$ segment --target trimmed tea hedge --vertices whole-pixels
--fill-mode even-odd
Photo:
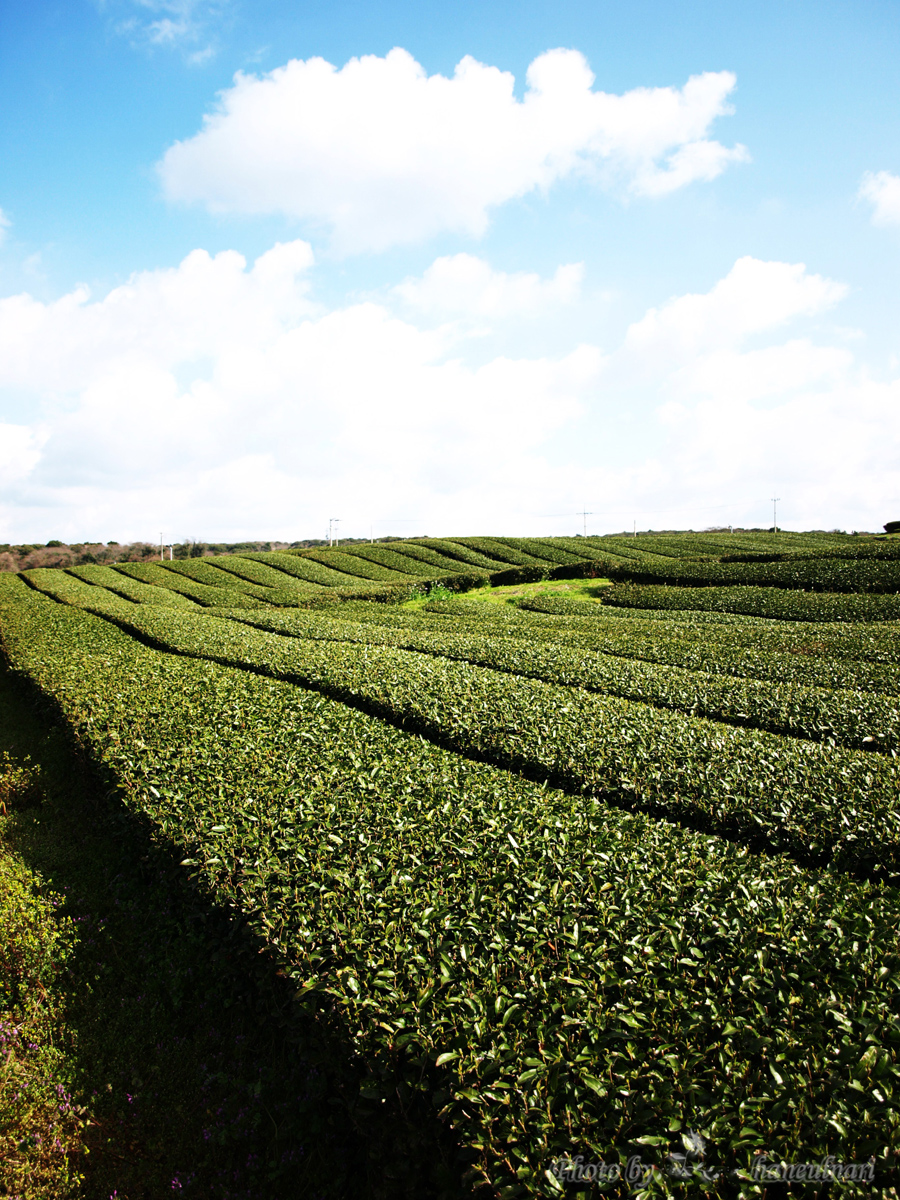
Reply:
[[[302,614],[227,612],[217,610],[214,615],[228,616],[267,631],[310,639],[394,646],[567,686],[583,688],[734,724],[855,748],[885,751],[900,748],[900,698],[857,691],[743,679],[624,658],[547,642],[525,643],[516,638],[470,634],[456,628],[434,632],[411,628],[388,628],[339,619],[320,620]]]
[[[282,593],[286,591],[298,591],[306,594],[318,590],[320,585],[307,581],[302,581],[295,576],[256,560],[251,560],[235,554],[215,556],[210,561],[215,568],[234,576],[242,581],[252,583]]]
[[[209,616],[138,606],[115,620],[163,648],[269,674],[318,689],[466,753],[576,791],[596,795],[625,808],[657,812],[715,832],[832,863],[838,868],[900,872],[900,765],[894,759],[822,746],[682,715],[643,704],[393,648],[284,638]]]
[[[424,540],[403,542],[408,553],[415,553],[417,547],[424,551],[438,554],[450,561],[464,564],[489,571],[494,571],[503,567],[504,563],[470,548],[461,542],[448,539],[422,539]]]
[[[264,563],[300,581],[327,587],[346,587],[351,582],[346,573],[334,570],[308,558],[303,557],[298,553],[276,552],[248,552],[241,556],[248,560]]]
[[[701,587],[617,584],[603,593],[603,603],[608,605],[647,609],[687,610],[692,609],[727,612],[794,621],[892,621],[900,619],[900,595],[808,593],[782,588],[746,587]]]
[[[68,573],[88,583],[103,587],[127,599],[137,603],[153,603],[168,606],[194,608],[196,603],[188,597],[164,588],[141,582],[125,575],[109,566],[97,565],[86,565],[70,568]]]
[[[217,587],[197,582],[183,572],[163,568],[161,564],[136,563],[122,563],[113,568],[131,578],[185,595],[205,606],[265,607],[264,602],[237,586]]]
[[[326,550],[310,550],[302,552],[304,558],[325,565],[342,572],[351,577],[351,580],[345,580],[345,584],[353,579],[392,582],[402,582],[409,577],[404,573],[388,569],[354,554],[351,549],[346,550],[328,549]]]
[[[185,863],[266,938],[297,987],[297,1014],[324,1006],[342,1023],[368,1070],[362,1093],[373,1104],[397,1089],[427,1093],[471,1155],[473,1177],[507,1196],[560,1194],[550,1168],[558,1156],[624,1164],[635,1153],[661,1169],[687,1129],[708,1141],[703,1167],[734,1195],[757,1153],[764,1150],[776,1160],[877,1162],[876,1181],[888,1182],[900,1145],[900,964],[895,943],[900,914],[897,893],[761,855],[668,824],[616,812],[596,800],[541,788],[483,764],[471,763],[340,704],[281,682],[149,650],[90,615],[18,593],[0,606],[0,625],[11,664],[56,699],[82,745],[124,803],[154,821],[159,837],[179,846]]]

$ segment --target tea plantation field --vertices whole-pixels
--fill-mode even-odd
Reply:
[[[65,723],[111,802],[145,819],[191,880],[253,929],[292,988],[292,1020],[327,1018],[351,1050],[358,1093],[348,1104],[423,1103],[456,1151],[460,1193],[502,1197],[613,1194],[662,1194],[763,1195],[758,1163],[820,1164],[826,1157],[873,1172],[877,1188],[897,1187],[900,1117],[900,538],[839,535],[733,533],[625,537],[434,539],[0,575],[0,634],[6,663]],[[574,1160],[592,1165],[578,1182],[561,1169]],[[840,1195],[870,1194],[870,1187],[847,1182]]]

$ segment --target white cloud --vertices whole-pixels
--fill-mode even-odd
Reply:
[[[2,245],[5,240],[8,230],[12,224],[11,220],[5,212],[0,208],[0,245]]]
[[[583,263],[561,265],[550,279],[542,279],[537,273],[523,272],[507,273],[495,270],[484,260],[466,253],[437,258],[420,278],[408,279],[393,289],[395,295],[412,308],[429,315],[478,318],[536,317],[559,306],[572,304],[578,299],[584,274]]]
[[[322,531],[329,516],[342,516],[347,534],[383,533],[574,532],[579,507],[594,510],[594,528],[629,528],[633,511],[644,527],[769,522],[768,496],[780,495],[779,511],[788,527],[876,527],[900,514],[900,380],[874,380],[850,350],[847,337],[820,329],[815,339],[790,325],[822,314],[843,295],[841,286],[795,265],[743,259],[705,293],[678,297],[646,314],[606,358],[593,346],[576,346],[556,359],[521,352],[473,366],[462,356],[470,343],[454,322],[425,329],[374,301],[325,310],[309,297],[310,246],[297,241],[276,246],[249,265],[239,254],[194,251],[175,269],[145,272],[97,300],[82,289],[48,305],[22,295],[0,301],[0,391],[16,401],[16,417],[0,428],[0,540],[157,537],[302,537]],[[420,314],[478,305],[483,322],[521,320],[523,345],[533,336],[532,311],[561,301],[554,287],[561,276],[507,275],[466,256],[439,260],[419,279],[405,283]],[[635,435],[625,442],[620,427],[631,419]]]
[[[249,267],[239,254],[194,251],[176,269],[143,273],[101,299],[91,300],[84,288],[48,305],[22,295],[0,301],[0,388],[31,395],[38,418],[12,441],[0,518],[8,541],[43,521],[61,536],[153,537],[161,527],[174,536],[301,536],[333,514],[367,520],[444,511],[467,523],[490,493],[497,504],[509,506],[520,471],[542,475],[541,445],[550,434],[576,417],[599,373],[602,356],[586,346],[557,359],[499,357],[475,369],[451,356],[457,347],[449,330],[422,331],[372,302],[324,312],[309,302],[305,273],[312,259],[306,242],[276,246]]]
[[[171,200],[204,203],[214,212],[282,213],[330,228],[340,251],[380,250],[393,244],[416,242],[446,229],[478,236],[485,232],[492,208],[576,174],[606,185],[618,182],[637,195],[660,195],[696,180],[712,180],[728,163],[747,159],[744,147],[727,148],[707,137],[714,119],[732,111],[727,100],[736,83],[729,71],[692,76],[683,87],[638,88],[619,96],[591,90],[595,78],[579,51],[557,49],[541,55],[528,67],[525,99],[516,100],[513,75],[465,56],[451,78],[427,74],[408,52],[397,47],[385,57],[367,56],[349,61],[340,71],[320,58],[294,60],[260,78],[238,73],[199,133],[170,147],[158,167],[165,192]]]
[[[22,425],[0,422],[0,485],[26,477],[33,470],[40,458],[41,445],[44,440],[41,430]]]
[[[118,34],[126,36],[135,44],[147,47],[180,50],[191,65],[202,64],[215,54],[215,46],[209,37],[229,7],[229,0],[95,0],[101,10],[113,13],[113,27]]]
[[[689,522],[700,512],[699,524],[771,522],[765,496],[780,495],[779,519],[792,528],[879,528],[900,505],[900,381],[874,381],[846,345],[846,331],[837,344],[817,344],[809,338],[793,338],[750,349],[744,345],[752,337],[776,337],[785,323],[824,313],[847,293],[844,286],[808,272],[803,265],[742,259],[707,293],[681,296],[650,312],[630,328],[620,351],[611,358],[606,383],[626,392],[637,385],[658,398],[656,430],[666,449],[649,472],[647,461],[619,476],[619,494],[639,493],[638,508],[658,508],[657,527]],[[678,519],[665,515],[675,499],[682,505]]]
[[[864,175],[858,194],[860,198],[869,201],[873,207],[872,220],[873,224],[884,226],[900,224],[900,177],[885,171],[875,173],[869,172]]]
[[[762,261],[748,256],[739,259],[729,273],[707,293],[683,295],[647,312],[645,318],[629,327],[625,344],[631,352],[644,355],[690,356],[709,348],[738,345],[751,336],[772,330],[794,318],[822,313],[842,299],[847,291],[845,286],[807,272],[805,265]]]

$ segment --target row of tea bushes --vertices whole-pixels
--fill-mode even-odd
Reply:
[[[734,562],[667,560],[642,560],[625,564],[607,563],[610,579],[642,584],[660,583],[683,586],[751,587],[796,589],[827,593],[879,593],[888,594],[900,592],[900,559],[810,557],[774,561]]]
[[[164,649],[265,673],[318,689],[465,753],[578,792],[598,795],[622,807],[652,811],[715,832],[788,851],[805,859],[831,861],[837,868],[900,872],[900,815],[895,800],[900,787],[900,764],[890,758],[838,749],[690,717],[611,696],[604,696],[390,647],[285,638],[212,617],[140,606],[117,622]]]
[[[186,578],[202,585],[218,589],[232,589],[266,602],[271,593],[271,589],[243,578],[227,570],[221,570],[216,566],[217,558],[199,558],[193,559],[170,561],[161,564],[162,570],[181,578]]]
[[[325,587],[345,587],[353,583],[353,579],[349,577],[346,572],[338,571],[297,553],[276,551],[272,552],[246,552],[241,557],[246,560],[264,563],[302,582]]]
[[[460,564],[464,567],[473,567],[490,572],[502,568],[505,562],[474,549],[467,543],[471,540],[457,540],[431,538],[407,541],[403,543],[406,552],[413,553],[417,547],[432,554],[440,554],[444,560]]]
[[[516,566],[547,566],[545,559],[529,553],[517,546],[518,539],[499,539],[484,537],[472,537],[470,538],[454,538],[454,542],[495,560],[498,567],[502,569],[503,565]]]
[[[710,587],[617,584],[603,593],[603,603],[609,605],[644,609],[687,610],[691,609],[728,612],[792,621],[891,621],[900,619],[900,595],[808,593],[792,589],[755,586]]]
[[[778,552],[759,550],[748,550],[743,553],[725,554],[720,559],[724,562],[771,562],[820,558],[900,560],[900,537],[885,536],[877,539],[854,539],[843,546]]]
[[[858,749],[891,750],[900,747],[900,696],[744,679],[645,662],[548,642],[522,644],[521,639],[479,635],[455,630],[429,631],[380,627],[351,621],[311,619],[305,614],[255,613],[238,610],[233,617],[261,629],[312,639],[392,646],[470,663],[569,687],[579,687],[715,720]]]
[[[367,1070],[361,1093],[375,1106],[384,1095],[427,1093],[473,1158],[473,1176],[508,1197],[561,1194],[550,1167],[558,1156],[623,1164],[634,1153],[661,1169],[687,1129],[708,1139],[703,1169],[724,1174],[716,1184],[694,1179],[696,1191],[737,1194],[757,1152],[779,1160],[876,1162],[876,1182],[887,1181],[900,1149],[900,963],[895,942],[900,913],[897,893],[765,856],[661,822],[616,812],[595,799],[564,794],[460,758],[347,707],[288,684],[148,649],[97,618],[31,594],[0,604],[0,627],[11,663],[59,703],[75,734],[124,804],[149,817],[194,873],[270,942],[285,974],[296,981],[298,1015],[322,1006],[342,1023]]]
[[[101,565],[85,565],[69,568],[68,573],[90,584],[101,587],[136,603],[149,603],[172,607],[197,608],[195,602],[188,597],[165,588],[141,582],[126,575],[112,567]]]
[[[22,573],[18,581],[62,603],[91,608],[95,605],[100,605],[105,611],[126,613],[134,608],[136,603],[99,585],[88,583],[82,579],[61,570],[42,568],[35,568]]]
[[[392,545],[396,553],[431,567],[437,573],[449,574],[462,571],[483,573],[497,569],[498,564],[464,547],[438,539],[430,539],[422,542],[406,541]]]
[[[408,578],[406,573],[386,568],[353,553],[352,548],[345,550],[332,549],[322,550],[308,550],[302,552],[304,558],[325,565],[350,577],[345,580],[345,584],[356,581],[366,581],[401,582]]]
[[[493,543],[519,551],[536,561],[559,565],[567,565],[584,561],[591,554],[587,553],[575,554],[556,544],[553,539],[510,538],[496,538],[491,539]]]
[[[435,573],[434,568],[417,557],[401,553],[388,546],[372,544],[368,545],[354,545],[352,549],[353,557],[361,558],[395,573],[403,575],[408,575],[429,577]]]
[[[232,604],[236,607],[265,607],[265,602],[245,592],[237,586],[220,587],[197,582],[183,573],[165,569],[162,565],[153,563],[122,563],[113,568],[130,578],[184,595],[204,606],[220,606]]]
[[[747,551],[770,551],[776,553],[797,551],[838,549],[863,543],[863,539],[840,534],[745,531],[734,532],[686,533],[615,535],[590,539],[596,544],[614,549],[625,546],[643,553],[655,554],[675,558],[718,558],[727,553]]]
[[[216,556],[209,560],[215,568],[243,582],[248,582],[271,590],[280,594],[289,591],[297,591],[306,595],[321,590],[321,585],[298,578],[294,575],[257,560],[252,560],[236,554]]]
[[[341,612],[341,618],[395,628],[463,632],[482,637],[515,638],[530,645],[546,643],[703,672],[817,688],[842,689],[900,695],[900,639],[895,623],[790,623],[714,613],[608,609],[586,603],[587,616],[551,617],[503,606],[454,599],[430,602],[424,610],[389,612],[351,604]]]

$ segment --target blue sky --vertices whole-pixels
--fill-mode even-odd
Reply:
[[[769,523],[773,494],[786,528],[876,529],[900,515],[900,279],[900,9],[889,3],[300,4],[129,0],[12,3],[0,12],[0,212],[0,540],[205,538],[316,537],[336,514],[346,534],[574,533],[587,507],[590,531]]]

